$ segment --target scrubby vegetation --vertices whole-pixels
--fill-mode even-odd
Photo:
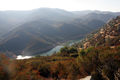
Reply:
[[[92,75],[93,80],[118,80],[120,79],[119,74],[120,76],[120,46],[118,46],[114,48],[106,47],[99,47],[95,48],[93,47],[86,49],[77,50],[77,51],[72,48],[68,48],[66,47],[61,49],[61,52],[57,53],[56,55],[43,57],[38,57],[26,60],[13,60],[9,59],[3,55],[0,56],[0,80],[59,80],[63,79],[70,80],[76,80],[89,75]],[[69,56],[72,54],[78,54],[78,56]],[[69,54],[64,56],[63,56],[62,50],[64,53]],[[73,51],[70,50],[72,49]]]

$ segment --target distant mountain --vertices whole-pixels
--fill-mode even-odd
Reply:
[[[93,18],[94,14],[93,15],[93,16],[90,17],[91,12],[92,13],[99,14],[103,15],[104,14],[108,15],[108,14],[112,16],[116,16],[120,14],[119,12],[113,13],[114,12],[109,12],[93,11],[88,10],[84,11],[75,11],[71,12],[60,9],[44,8],[39,8],[41,9],[36,9],[29,11],[0,11],[0,37],[5,34],[17,27],[18,27],[23,24],[27,22],[38,20],[43,19],[52,20],[57,22],[58,21],[65,22],[69,22],[69,21],[77,18],[79,19],[83,18],[82,19],[86,17],[87,15],[87,18],[91,18],[91,17]]]
[[[0,37],[12,30],[22,24],[26,21],[27,17],[30,13],[29,11],[0,11]]]
[[[84,42],[81,42],[81,47],[82,45],[85,49],[86,48],[93,46],[97,47],[98,46],[111,46],[111,48],[115,48],[113,47],[120,45],[120,16],[117,17],[111,20],[101,28],[95,32],[93,32],[93,33],[88,35],[88,37],[84,38],[86,39],[82,41]],[[80,44],[78,44],[79,45],[80,47]]]
[[[10,56],[23,54],[24,55],[32,55],[39,54],[41,53],[49,50],[56,46],[58,44],[71,40],[75,40],[83,38],[85,35],[99,28],[103,25],[109,20],[119,14],[119,13],[106,12],[92,11],[83,11],[83,13],[78,11],[76,12],[70,12],[63,10],[59,9],[42,8],[38,9],[30,11],[12,11],[2,12],[4,13],[2,14],[7,16],[1,20],[0,23],[2,24],[7,26],[3,27],[7,30],[4,32],[5,31],[1,29],[3,26],[0,27],[0,32],[3,33],[2,36],[0,43],[0,52],[3,52]],[[11,28],[11,30],[7,29],[10,28]],[[1,22],[4,21],[4,23]],[[1,14],[0,16],[2,17]],[[6,25],[7,24],[9,25]]]

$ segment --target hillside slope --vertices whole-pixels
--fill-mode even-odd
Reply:
[[[109,46],[113,47],[117,45],[120,45],[120,16],[117,17],[111,20],[101,28],[98,30],[90,34],[84,39],[82,43],[84,43],[80,46],[84,46],[82,47],[87,48],[91,46],[97,46],[95,47],[100,46]]]
[[[93,28],[91,27],[93,26],[82,25],[81,23],[77,23],[77,24],[73,22],[74,23],[57,23],[52,21],[44,20],[40,21],[39,19],[39,21],[35,21],[33,22],[27,23],[18,28],[13,31],[12,31],[5,36],[5,40],[4,38],[0,43],[0,51],[3,52],[11,52],[18,55],[21,54],[25,55],[29,55],[38,54],[49,50],[54,47],[58,44],[69,40],[73,40],[80,39],[86,35],[86,34],[90,32],[96,28],[98,28],[98,25],[101,26],[105,23],[101,21],[95,21],[100,24],[94,24],[94,19],[93,22],[90,22],[91,25],[95,25],[97,27]],[[57,24],[57,28],[56,26]]]
[[[10,56],[17,55],[34,55],[42,53],[47,51],[51,49],[57,45],[64,42],[71,40],[77,40],[82,38],[87,34],[99,28],[106,23],[109,19],[113,18],[117,15],[119,14],[115,13],[111,13],[113,12],[106,13],[90,11],[86,12],[83,11],[84,14],[81,13],[83,12],[70,12],[59,9],[39,8],[41,9],[38,9],[30,11],[20,12],[19,14],[16,12],[7,12],[3,13],[9,16],[9,15],[12,17],[7,17],[9,20],[14,19],[12,23],[15,22],[15,24],[15,26],[10,27],[13,29],[8,32],[7,31],[5,32],[6,34],[2,36],[1,40],[0,41],[0,51],[1,53],[5,53]],[[16,14],[17,15],[14,15],[12,14]],[[3,31],[4,33],[4,30],[0,30]],[[16,22],[14,21],[18,21]]]

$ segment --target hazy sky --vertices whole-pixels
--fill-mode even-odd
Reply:
[[[120,11],[120,0],[0,0],[0,10],[29,10],[42,7],[57,8],[64,9],[70,11],[86,10],[95,10],[110,11]]]

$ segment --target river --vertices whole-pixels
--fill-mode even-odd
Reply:
[[[41,54],[41,56],[48,56],[60,51],[60,49],[64,47],[63,45],[59,45],[55,47],[49,51],[45,53]]]
[[[60,45],[58,45],[52,49],[47,52],[40,54],[40,56],[49,56],[55,53],[61,51],[59,50],[65,46],[71,46],[75,43],[80,42],[80,40],[77,41],[71,41],[64,43]],[[33,57],[35,56],[26,56],[18,55],[16,59],[28,59]]]
[[[48,56],[60,51],[60,49],[64,47],[65,46],[71,46],[75,43],[77,43],[81,41],[82,40],[71,40],[73,41],[69,41],[67,42],[62,44],[55,47],[49,51],[45,53],[39,55],[44,56]]]

